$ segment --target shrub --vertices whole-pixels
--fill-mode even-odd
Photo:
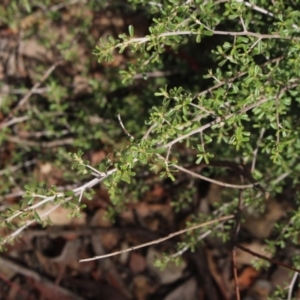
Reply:
[[[32,222],[42,222],[35,210],[38,206],[52,201],[57,205],[73,206],[73,217],[82,209],[81,198],[89,194],[94,185],[103,181],[109,192],[112,205],[108,213],[112,218],[125,207],[128,199],[138,198],[148,187],[144,182],[142,173],[156,174],[166,182],[175,181],[180,176],[188,180],[196,178],[231,188],[229,202],[219,203],[213,214],[202,214],[194,216],[193,222],[204,222],[235,214],[231,221],[222,224],[223,230],[214,232],[226,240],[236,241],[240,219],[245,208],[261,209],[269,197],[275,198],[279,195],[292,198],[293,205],[298,206],[300,141],[299,136],[299,62],[300,39],[298,23],[300,14],[296,7],[283,1],[277,1],[271,5],[263,0],[252,3],[244,1],[186,1],[180,0],[158,1],[131,0],[127,10],[140,9],[151,22],[147,33],[142,36],[135,34],[137,26],[129,25],[127,34],[103,36],[93,53],[101,63],[110,63],[120,52],[127,61],[119,66],[120,80],[113,69],[107,72],[106,82],[99,83],[95,78],[89,82],[93,92],[75,102],[69,101],[67,83],[60,85],[57,77],[52,77],[48,86],[51,91],[42,105],[37,97],[31,99],[31,109],[24,115],[35,120],[23,125],[32,128],[47,128],[57,139],[69,127],[73,139],[71,147],[61,147],[56,158],[57,165],[64,168],[66,179],[71,182],[72,174],[65,165],[70,163],[65,153],[69,152],[79,176],[77,182],[85,180],[92,174],[95,178],[69,192],[58,191],[56,187],[46,189],[38,184],[28,184],[19,208],[8,207],[2,215],[2,227],[12,227],[13,231],[2,240],[3,244],[15,237]],[[298,243],[298,208],[290,212],[288,223],[278,224],[279,239],[269,240],[269,246],[272,251],[288,242]],[[97,166],[93,168],[82,154],[96,148],[95,139],[101,139],[104,146],[114,150]],[[189,192],[180,194],[174,192],[174,206],[179,212],[183,209],[197,188],[195,182]],[[28,155],[41,156],[41,149],[29,143],[27,147],[20,147],[11,161],[18,161],[19,157]],[[57,47],[63,58],[73,64],[77,53],[71,53],[72,43],[71,38]],[[102,123],[91,126],[89,121],[93,111],[101,109],[105,118]],[[224,173],[224,169],[231,170],[229,177],[238,178],[233,182],[223,182],[212,178]],[[187,238],[180,248],[193,249],[199,241]],[[11,133],[9,126],[2,126],[1,141],[8,141]],[[1,191],[8,191],[15,183],[6,182]],[[50,121],[49,114],[57,115],[61,113],[62,117]],[[4,111],[7,115],[11,108],[11,104],[5,104]],[[18,224],[12,224],[17,216],[23,221]],[[46,150],[49,161],[55,153]],[[18,179],[24,184],[25,180],[22,176]],[[80,34],[84,34],[84,28],[80,28]],[[119,93],[122,85],[124,94]]]

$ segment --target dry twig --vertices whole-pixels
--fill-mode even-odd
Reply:
[[[99,259],[115,256],[124,253],[133,251],[142,248],[152,245],[158,244],[163,242],[176,236],[193,230],[213,224],[219,222],[231,219],[235,218],[234,217],[234,215],[227,215],[229,216],[224,216],[216,219],[187,228],[176,232],[172,233],[165,237],[152,241],[142,244],[118,251],[104,255],[97,256],[90,258],[79,260],[79,262],[86,262]]]

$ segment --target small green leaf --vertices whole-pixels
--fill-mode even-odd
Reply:
[[[134,27],[131,25],[129,25],[128,30],[129,28],[129,33],[130,37],[133,37],[134,35]]]

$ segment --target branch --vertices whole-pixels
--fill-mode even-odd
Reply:
[[[35,210],[37,208],[49,202],[51,202],[60,197],[64,197],[64,193],[59,193],[53,196],[46,197],[41,201],[31,206],[29,206],[24,209],[17,212],[0,223],[4,224],[9,223],[14,219],[21,215],[22,213]],[[118,169],[113,169],[105,173],[99,173],[101,174],[105,174],[105,176],[95,178],[91,180],[85,184],[72,190],[75,196],[80,196],[85,189],[89,189],[93,187],[97,184],[105,179],[116,171]],[[22,226],[3,239],[0,243],[0,245],[6,244],[9,241],[14,238],[18,235],[25,229],[32,224],[36,223],[36,220],[29,220]],[[62,204],[58,204],[50,209],[48,211],[41,215],[41,217],[45,217],[60,206]],[[64,203],[69,201],[74,198],[72,196],[65,198]]]
[[[265,132],[265,128],[262,128],[261,131],[259,138],[257,142],[257,144],[256,148],[253,152],[253,158],[251,166],[251,171],[249,172],[253,173],[255,169],[255,166],[258,152],[259,146],[260,143],[262,139]]]
[[[195,129],[184,135],[180,136],[172,141],[160,147],[162,148],[166,148],[170,147],[178,142],[179,142],[193,135],[201,132],[221,122],[229,119],[234,116],[238,114],[242,114],[252,109],[261,105],[262,104],[270,101],[276,99],[276,97],[280,98],[281,95],[287,90],[291,88],[295,87],[299,85],[299,81],[298,81],[280,90],[279,95],[270,98],[266,98],[264,97],[260,100],[235,112],[223,117],[219,117],[212,121],[196,129]]]
[[[282,263],[276,260],[274,260],[265,256],[255,252],[239,244],[237,244],[236,247],[256,257],[260,258],[269,262],[273,264],[278,265],[287,269],[294,271],[298,273],[300,273],[300,270],[284,263]]]
[[[210,31],[212,34],[216,35],[239,36],[250,36],[255,37],[259,39],[279,39],[292,40],[299,41],[300,39],[299,37],[287,36],[282,36],[279,34],[262,34],[254,32],[245,31],[237,32],[231,31],[227,31],[213,30],[207,27],[206,26],[206,30]],[[131,43],[134,44],[143,44],[149,42],[154,37],[150,36],[146,36],[148,37],[134,38],[133,38],[128,41],[119,43],[114,47],[119,48],[124,47],[124,44],[130,45]],[[183,35],[199,35],[199,32],[195,31],[175,31],[171,32],[165,32],[155,36],[155,38],[159,38],[172,36]],[[200,21],[199,24],[203,25]]]
[[[165,237],[152,241],[142,244],[135,246],[122,250],[111,253],[105,255],[95,256],[94,257],[85,259],[79,260],[79,262],[86,262],[105,258],[110,257],[129,252],[142,248],[152,245],[158,244],[163,242],[174,237],[175,236],[194,230],[203,227],[219,222],[232,219],[236,216],[233,215],[227,215],[229,216],[224,216],[214,220],[199,224],[179,231],[172,233]]]
[[[45,73],[42,77],[31,89],[21,100],[17,105],[11,112],[10,114],[11,116],[17,112],[21,107],[25,105],[25,104],[29,99],[36,89],[38,89],[43,82],[49,77],[56,68],[56,67],[62,63],[62,62],[63,61],[59,60],[50,67]]]
[[[238,185],[226,183],[212,179],[196,173],[178,165],[174,164],[172,164],[173,167],[184,172],[193,176],[209,182],[214,183],[221,186],[228,187],[226,188],[243,189],[252,188],[256,186],[255,182],[254,184]]]

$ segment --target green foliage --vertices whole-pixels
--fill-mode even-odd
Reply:
[[[56,75],[51,75],[46,84],[47,92],[42,103],[38,95],[33,95],[30,101],[31,109],[17,116],[25,116],[24,129],[35,131],[44,128],[46,142],[72,136],[72,146],[63,145],[58,152],[47,150],[41,142],[18,146],[9,163],[20,163],[20,157],[26,157],[34,151],[36,156],[64,167],[65,178],[70,178],[70,157],[78,176],[76,182],[87,181],[91,172],[99,182],[103,180],[110,194],[112,205],[108,214],[112,216],[125,207],[124,194],[132,194],[137,186],[144,186],[138,176],[141,169],[147,169],[163,178],[178,179],[180,166],[203,164],[209,165],[212,160],[237,162],[252,167],[252,175],[264,189],[274,196],[283,190],[288,178],[291,189],[299,189],[300,124],[298,111],[300,107],[299,70],[300,59],[299,10],[295,10],[284,1],[277,1],[270,7],[268,1],[256,1],[256,5],[273,14],[266,14],[254,9],[242,1],[206,1],[158,0],[154,1],[130,0],[129,10],[142,9],[151,22],[148,33],[141,37],[135,36],[136,28],[129,24],[128,32],[113,36],[101,37],[93,53],[99,63],[112,62],[117,53],[134,58],[117,70],[113,67],[105,72],[102,82],[89,77],[88,85],[91,91],[82,98],[70,97],[72,83]],[[15,180],[21,180],[23,186],[28,185],[19,208],[10,207],[1,216],[1,224],[15,230],[18,226],[10,221],[17,216],[25,220],[42,221],[34,208],[36,199],[74,206],[73,218],[81,209],[80,199],[94,186],[94,181],[79,192],[75,189],[68,194],[60,192],[55,188],[47,189],[40,183],[36,186],[28,179],[15,173]],[[78,21],[86,20],[63,41],[56,37],[56,49],[63,59],[75,65],[80,59],[73,43],[75,36],[83,37],[88,30],[90,20],[79,14]],[[299,220],[299,210],[291,212],[288,224],[277,226],[282,233],[279,239],[270,243],[270,248],[285,247],[287,241],[298,244]],[[32,11],[29,1],[23,1],[25,11],[13,2],[0,12],[2,22],[16,26],[13,14],[24,16]],[[84,157],[84,153],[96,149],[100,139],[104,148],[113,147],[114,151],[98,166],[92,167]],[[217,209],[218,213],[206,219],[234,213],[238,204],[238,198],[232,197],[230,203],[221,203]],[[178,212],[184,209],[192,195],[187,192],[176,196],[174,206]],[[229,223],[218,232],[223,241],[229,240],[233,224]],[[3,113],[8,113],[16,100],[13,96],[5,98],[2,107]],[[0,191],[5,194],[15,184],[8,180],[10,171],[4,173],[4,183]],[[1,129],[0,140],[4,142],[9,141],[13,132],[10,126]],[[199,241],[189,236],[180,248],[194,249]],[[247,206],[255,205],[260,196],[250,193],[244,195]],[[54,33],[49,32],[41,42],[48,48],[52,47]],[[191,59],[183,62],[178,53],[187,50]],[[91,36],[85,40],[86,47],[91,49],[95,41]],[[141,90],[137,95],[134,91],[138,85],[136,77],[143,82]],[[55,21],[61,18],[59,13],[53,18],[53,11],[44,14]],[[151,78],[153,72],[172,75]],[[88,4],[96,10],[101,8],[93,0]],[[125,127],[117,121],[117,114],[121,115]],[[90,125],[96,112],[99,121]],[[70,202],[73,196],[79,197],[78,203]],[[39,65],[41,75],[45,72],[45,66]],[[83,73],[89,73],[85,65]],[[79,147],[83,151],[75,153]],[[169,53],[175,53],[173,59]],[[29,30],[28,36],[34,33]]]

